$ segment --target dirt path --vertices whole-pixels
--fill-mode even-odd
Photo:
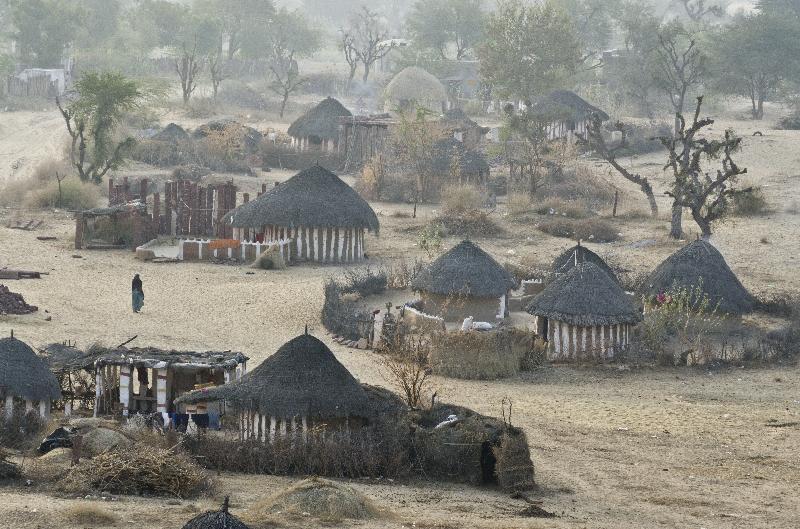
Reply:
[[[31,175],[37,164],[45,159],[53,157],[60,157],[62,151],[63,143],[67,137],[61,117],[56,110],[51,111],[37,112],[24,111],[20,112],[0,112],[0,184],[7,180],[23,179]]]

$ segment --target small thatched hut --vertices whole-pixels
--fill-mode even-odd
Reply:
[[[507,298],[509,291],[515,287],[515,281],[509,272],[488,254],[472,242],[465,240],[438,258],[416,276],[412,283],[413,290],[420,292],[424,312],[440,316],[448,321],[459,321],[471,316],[477,321],[493,322],[508,315]]]
[[[490,171],[490,166],[482,154],[476,150],[468,149],[465,144],[452,137],[447,137],[436,142],[433,146],[433,155],[431,159],[432,166],[431,168],[434,173],[442,175],[449,175],[461,184],[469,184],[482,185],[487,181]],[[457,175],[453,173],[456,166],[458,168]]]
[[[340,118],[347,118],[352,117],[352,113],[337,100],[332,97],[328,97],[314,107],[310,109],[292,123],[288,129],[288,133],[292,140],[292,145],[299,150],[317,149],[327,152],[338,152],[339,148],[340,128]]]
[[[566,90],[556,90],[534,102],[530,110],[535,113],[548,117],[553,122],[548,127],[548,132],[550,139],[556,139],[565,138],[569,140],[574,140],[576,134],[581,135],[586,134],[587,126],[593,114],[597,113],[603,122],[610,118],[607,113],[589,103],[573,92]]]
[[[698,240],[689,244],[665,260],[651,273],[646,282],[646,292],[650,297],[670,291],[676,287],[689,289],[700,288],[708,297],[711,307],[728,314],[742,314],[751,312],[756,304],[756,300],[744,287],[730,268],[721,253],[707,241]]]
[[[385,96],[390,110],[413,110],[417,107],[422,107],[438,113],[443,111],[447,100],[447,93],[445,88],[437,78],[422,68],[411,66],[400,71],[388,84],[385,90]]]
[[[467,116],[465,112],[459,108],[454,108],[445,112],[437,124],[442,133],[455,139],[463,143],[467,149],[476,149],[482,142],[487,133],[491,130],[489,127],[483,127]]]
[[[229,497],[226,496],[223,504],[220,510],[216,511],[208,511],[193,518],[184,525],[182,529],[250,529],[235,516],[229,513]]]
[[[614,272],[606,262],[597,254],[580,243],[566,250],[557,256],[554,260],[551,267],[552,272],[557,275],[566,273],[580,263],[589,262],[595,264],[605,272],[617,283],[620,283]]]
[[[342,427],[346,425],[355,426],[370,419],[374,412],[366,391],[323,342],[307,333],[289,341],[241,380],[226,386],[191,392],[177,399],[178,404],[221,401],[237,410],[241,437],[269,441],[277,436],[302,435],[314,426]]]
[[[286,257],[288,262],[303,260],[323,262],[348,262],[362,260],[365,256],[365,231],[378,232],[379,227],[377,216],[368,203],[334,173],[318,165],[300,172],[252,201],[242,205],[229,214],[230,224],[234,227],[234,239],[266,242],[291,240]]]
[[[642,320],[641,315],[631,300],[614,280],[598,266],[591,262],[583,262],[575,266],[548,285],[527,307],[526,311],[536,317],[536,333],[548,342],[548,358],[552,360],[604,360],[612,358],[618,349],[627,346],[631,327]]]
[[[45,361],[36,355],[33,349],[23,342],[13,337],[13,332],[10,337],[0,339],[0,397],[4,398],[5,416],[9,419],[13,414],[15,405],[24,402],[25,410],[29,411],[33,409],[34,403],[38,403],[39,414],[43,418],[48,418],[52,402],[61,398],[61,389],[57,379],[50,371]]]

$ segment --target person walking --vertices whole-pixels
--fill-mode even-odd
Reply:
[[[132,281],[132,308],[135,313],[139,313],[144,303],[144,295],[142,283],[139,274],[135,274],[135,275]]]

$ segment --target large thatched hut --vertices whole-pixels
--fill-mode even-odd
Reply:
[[[573,140],[576,134],[581,135],[585,134],[592,115],[597,113],[603,122],[609,119],[608,114],[588,102],[573,92],[566,90],[556,90],[534,102],[530,110],[535,113],[546,117],[552,121],[547,129],[550,139],[558,139],[562,138]]]
[[[394,76],[385,88],[385,98],[390,110],[413,110],[418,106],[438,113],[443,111],[447,100],[446,89],[437,78],[422,68],[412,66],[404,69]]]
[[[248,529],[248,527],[235,516],[229,512],[229,499],[226,495],[223,505],[219,511],[207,511],[196,516],[187,522],[182,529]]]
[[[13,332],[10,337],[0,339],[0,397],[4,398],[5,417],[10,418],[14,412],[14,407],[24,403],[25,411],[31,411],[37,403],[40,416],[44,418],[49,416],[52,402],[61,398],[61,388],[56,378],[50,371],[45,361],[36,355],[33,349],[23,342],[13,337]]]
[[[641,321],[641,314],[630,298],[608,274],[593,262],[584,262],[572,267],[566,274],[557,278],[532,300],[526,311],[536,317],[535,325],[537,334],[548,342],[548,358],[552,360],[604,360],[612,358],[616,351],[627,346],[631,327]]]
[[[338,152],[339,148],[340,128],[340,118],[352,118],[352,113],[337,100],[332,97],[328,97],[310,109],[292,123],[287,131],[292,140],[292,144],[299,150],[317,149],[327,152]]]
[[[508,271],[486,252],[472,242],[465,240],[438,258],[416,276],[412,283],[413,290],[420,293],[424,313],[439,315],[447,321],[459,321],[471,316],[478,321],[493,322],[508,315],[507,298],[509,291],[515,287],[515,281]]]
[[[323,262],[344,262],[359,261],[365,257],[365,231],[378,232],[379,224],[376,214],[365,200],[334,173],[318,165],[302,171],[253,200],[237,208],[229,214],[230,223],[234,229],[234,239],[246,241],[289,241],[288,252],[284,257],[290,262],[304,260]]]
[[[615,273],[602,257],[580,243],[564,251],[555,258],[551,266],[551,270],[555,275],[564,274],[568,272],[577,265],[581,263],[588,262],[592,263],[596,265],[609,275],[615,282],[619,283]]]
[[[650,274],[645,283],[646,293],[652,297],[679,288],[693,289],[700,288],[708,297],[710,306],[728,314],[741,314],[751,312],[756,304],[756,300],[745,288],[730,268],[721,253],[707,241],[698,240],[689,244],[666,259]]]
[[[237,411],[241,437],[269,441],[277,436],[302,435],[316,425],[337,428],[347,425],[353,427],[370,419],[375,414],[366,391],[323,342],[307,333],[294,338],[279,348],[277,352],[237,382],[221,387],[191,392],[177,399],[178,404],[221,401]]]

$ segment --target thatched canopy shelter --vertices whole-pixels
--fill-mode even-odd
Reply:
[[[270,241],[291,239],[288,260],[310,260],[324,262],[345,262],[363,259],[365,231],[379,232],[379,223],[376,215],[368,203],[334,173],[318,165],[301,172],[251,201],[237,208],[229,214],[230,223],[234,228],[234,237],[243,240],[260,239]]]
[[[208,511],[197,516],[188,521],[181,529],[248,529],[248,527],[235,516],[229,513],[229,499],[226,495],[223,505],[219,511]]]
[[[293,142],[298,148],[305,150],[313,146],[328,151],[337,151],[339,146],[340,128],[340,118],[347,118],[352,117],[352,113],[337,100],[332,97],[328,97],[310,109],[292,123],[288,129],[288,134],[293,138]]]
[[[646,282],[646,293],[652,297],[676,288],[693,289],[699,287],[708,297],[710,306],[728,314],[742,314],[750,312],[755,308],[756,300],[745,288],[730,268],[721,253],[707,241],[698,240],[689,244],[665,260],[651,273]]]
[[[80,405],[88,408],[92,405],[95,398],[94,380],[95,362],[100,354],[96,349],[84,351],[73,345],[62,343],[53,343],[46,346],[40,353],[59,382],[62,394],[65,415],[70,415],[76,402]]]
[[[575,134],[585,134],[587,125],[593,114],[598,114],[602,121],[609,120],[609,115],[600,109],[591,104],[572,91],[564,90],[556,90],[547,95],[540,98],[534,102],[530,109],[533,113],[542,115],[552,121],[548,131],[551,139],[566,138],[572,140]]]
[[[455,321],[471,316],[479,320],[492,322],[507,315],[506,301],[508,293],[516,284],[510,273],[485,251],[470,241],[465,240],[438,258],[416,276],[412,282],[412,289],[421,293],[425,313],[441,315],[447,320]]]
[[[467,148],[464,143],[452,137],[448,137],[438,141],[433,145],[432,170],[437,173],[445,175],[451,174],[453,170],[453,161],[457,162],[459,170],[458,181],[464,183],[482,184],[489,178],[490,167],[483,154],[478,151]]]
[[[188,404],[198,402],[222,401],[240,411],[245,420],[242,433],[246,437],[254,437],[265,440],[279,432],[288,432],[302,426],[304,432],[314,423],[333,424],[351,419],[369,419],[375,413],[365,390],[322,341],[307,333],[294,338],[280,347],[278,351],[240,380],[226,386],[191,392],[179,398],[176,402]]]
[[[49,415],[52,402],[61,398],[61,388],[55,376],[50,371],[45,361],[35,354],[34,350],[26,344],[12,336],[0,339],[0,397],[4,398],[6,418],[13,414],[15,400],[24,400],[26,410],[32,409],[34,401],[39,403],[39,412],[42,417]]]
[[[592,263],[596,265],[609,275],[615,282],[619,283],[618,279],[613,271],[607,263],[598,255],[580,243],[564,251],[555,258],[552,264],[551,269],[554,274],[565,274],[578,264],[586,262]]]
[[[547,341],[550,358],[563,360],[604,359],[612,357],[617,348],[628,345],[630,327],[641,321],[641,314],[631,299],[605,271],[592,262],[583,262],[575,266],[548,285],[527,307],[526,311],[536,317],[536,332]]]
[[[437,78],[422,68],[411,66],[400,71],[388,84],[385,90],[385,95],[390,105],[398,106],[403,109],[411,110],[415,105],[424,107],[432,111],[441,112],[443,103],[447,100],[446,89]]]

